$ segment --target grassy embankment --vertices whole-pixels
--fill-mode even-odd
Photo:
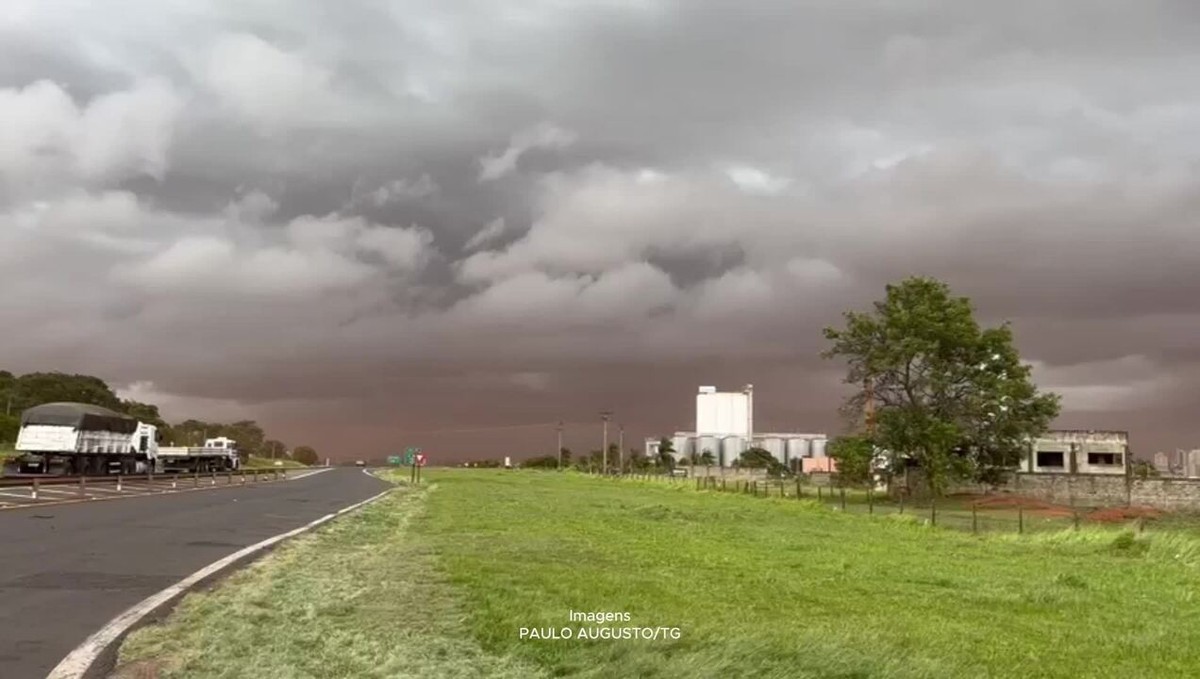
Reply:
[[[123,658],[155,658],[180,676],[456,676],[435,663],[463,657],[482,676],[532,676],[534,666],[559,677],[996,677],[1172,677],[1200,675],[1200,609],[1194,604],[1200,579],[1200,542],[1173,531],[1152,530],[1141,536],[1120,528],[980,536],[926,527],[913,517],[855,515],[801,500],[696,492],[687,484],[620,481],[526,472],[430,470],[434,491],[398,495],[317,535],[295,543],[212,593],[191,597],[165,627],[142,631],[124,648]],[[518,638],[520,627],[590,627],[567,620],[571,611],[629,611],[629,626],[682,628],[680,640],[531,641]]]

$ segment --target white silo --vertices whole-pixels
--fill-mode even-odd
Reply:
[[[793,460],[811,456],[810,439],[802,437],[793,437],[786,440],[786,464],[791,465]]]
[[[759,447],[769,452],[778,462],[783,463],[785,462],[786,445],[785,440],[781,437],[766,437],[758,440]]]
[[[692,446],[693,438],[686,436],[677,436],[672,439],[676,459],[689,459],[692,451]]]
[[[696,452],[698,456],[703,454],[705,450],[709,451],[712,455],[715,464],[720,464],[721,458],[721,444],[719,439],[715,436],[701,436],[697,439]]]
[[[811,440],[812,458],[826,458],[826,447],[827,439],[823,438],[815,438]]]
[[[738,460],[743,452],[746,450],[746,441],[744,437],[738,436],[727,436],[722,439],[721,446],[721,462],[722,466],[729,467],[733,465],[734,461]]]

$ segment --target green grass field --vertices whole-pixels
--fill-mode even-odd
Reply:
[[[429,490],[396,492],[387,501],[289,547],[209,594],[191,596],[166,625],[138,632],[121,652],[125,662],[158,663],[167,677],[475,676],[666,677],[1200,677],[1199,541],[1179,531],[1155,528],[1142,535],[1120,527],[978,535],[926,526],[913,514],[870,516],[801,500],[694,491],[694,484],[601,479],[568,474],[487,470],[428,470]],[[567,620],[570,611],[628,611],[632,620],[607,627],[668,627],[682,631],[678,640],[521,640],[520,628],[597,627]]]

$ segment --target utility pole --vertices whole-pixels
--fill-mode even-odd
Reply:
[[[562,452],[563,448],[562,441],[563,424],[560,419],[557,426],[557,451],[558,469],[562,470]]]
[[[610,418],[613,413],[610,411],[601,411],[601,416],[603,421],[602,456],[602,475],[607,474],[608,436],[608,423]]]
[[[753,384],[747,384],[744,388],[744,393],[748,396],[747,405],[747,450],[754,447],[753,436]]]
[[[870,377],[864,378],[865,402],[864,407],[865,421],[865,425],[868,435],[874,434],[875,416],[875,409],[873,383]]]
[[[624,473],[624,454],[623,439],[624,429],[623,425],[620,425],[619,432],[619,442],[618,444],[619,448],[618,452],[619,454],[619,473]]]

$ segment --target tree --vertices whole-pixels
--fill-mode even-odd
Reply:
[[[1039,394],[1030,379],[1031,367],[1020,362],[1009,325],[980,329],[968,299],[952,296],[948,286],[934,279],[915,277],[886,287],[886,298],[867,313],[847,312],[845,329],[825,328],[824,335],[833,345],[822,355],[843,358],[849,366],[845,382],[860,389],[844,404],[843,413],[857,421],[870,399],[878,410],[870,440],[886,457],[886,472],[897,473],[903,460],[909,457],[923,469],[933,492],[939,493],[955,478],[986,479],[1018,465],[1030,439],[1042,434],[1059,412],[1059,398],[1053,394]]]
[[[668,471],[674,470],[676,461],[674,456],[675,450],[672,439],[666,437],[662,437],[659,442],[658,453],[655,463]]]
[[[713,453],[710,449],[704,449],[697,460],[699,464],[703,464],[705,466],[706,476],[710,474],[711,465],[715,464],[716,459]]]
[[[129,400],[122,400],[119,410],[123,413],[140,421],[149,424],[154,425],[160,432],[165,433],[169,426],[161,416],[157,406]]]
[[[5,443],[15,443],[20,427],[20,420],[19,416],[12,415],[6,416],[0,413],[0,444]]]
[[[776,476],[781,475],[785,468],[770,452],[765,449],[758,447],[751,447],[742,453],[739,457],[738,462],[738,466],[742,468],[759,469],[766,469],[769,475]]]
[[[652,465],[652,461],[637,448],[630,448],[630,456],[628,460],[628,464],[631,470],[644,472]]]
[[[316,450],[310,446],[304,445],[295,447],[292,453],[292,459],[302,464],[311,466],[319,463],[319,456]]]
[[[274,458],[283,457],[287,449],[286,445],[282,442],[274,439],[267,439],[263,441],[261,454],[263,457]],[[295,459],[296,451],[292,451],[292,458]]]
[[[560,454],[562,462],[562,467],[569,467],[571,462],[572,457],[572,453],[570,449],[566,447],[560,448]]]
[[[104,381],[94,376],[56,372],[45,372],[31,373],[15,377],[5,370],[4,376],[0,376],[0,388],[4,389],[4,403],[0,405],[11,415],[40,404],[55,402],[77,402],[104,407],[116,411],[122,411],[120,399]]]
[[[828,456],[836,461],[838,482],[848,485],[861,485],[870,483],[873,476],[873,465],[876,455],[875,445],[867,436],[841,436],[831,441],[828,447]]]
[[[557,456],[548,455],[530,458],[521,462],[520,467],[525,468],[555,469],[559,466]]]
[[[1151,462],[1144,460],[1137,460],[1132,463],[1131,468],[1131,472],[1134,477],[1143,480],[1150,478],[1155,478],[1161,476],[1160,472]]]

